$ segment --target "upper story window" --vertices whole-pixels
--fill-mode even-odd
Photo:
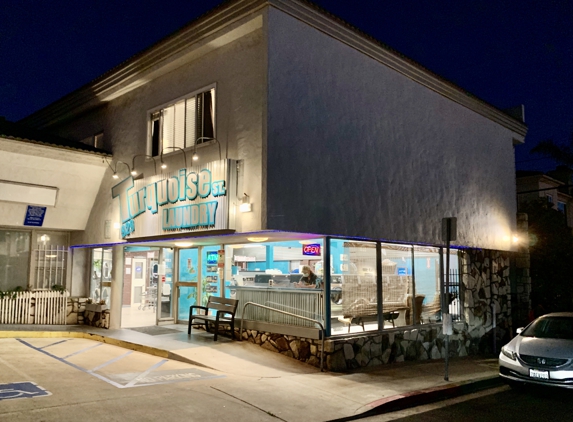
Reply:
[[[566,214],[566,203],[561,201],[558,201],[557,206],[558,211],[562,212],[562,213]]]
[[[552,204],[553,204],[553,196],[549,194],[547,194],[546,197],[548,202]]]
[[[193,147],[195,143],[199,144],[215,137],[215,87],[197,92],[176,101],[152,113],[150,129],[151,133],[151,155],[156,156],[172,152],[175,146],[183,149]]]

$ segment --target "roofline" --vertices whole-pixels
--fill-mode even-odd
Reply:
[[[547,180],[543,180],[547,183],[552,183],[556,184],[555,189],[556,189],[563,186],[568,184],[552,177],[547,175],[547,174],[542,173],[540,174],[539,174],[523,176],[516,177],[516,180],[530,178],[542,179],[546,179]]]
[[[455,84],[436,74],[377,40],[324,10],[308,0],[229,0],[191,22],[179,30],[132,57],[89,83],[25,118],[21,122],[33,127],[42,128],[69,118],[98,104],[98,97],[103,97],[105,92],[122,89],[121,84],[129,78],[134,78],[147,71],[158,63],[176,55],[189,46],[215,33],[222,28],[244,19],[266,7],[273,7],[305,23],[404,75],[412,80],[461,105],[513,131],[517,138],[513,143],[522,143],[527,131],[527,126],[521,121],[469,93]]]
[[[91,150],[69,146],[64,145],[60,145],[52,143],[11,136],[5,135],[0,135],[0,140],[4,140],[20,142],[42,146],[57,149],[61,149],[78,153],[82,153],[88,155],[93,155],[98,156],[104,158],[111,158],[114,156],[112,154],[106,151],[97,149]]]

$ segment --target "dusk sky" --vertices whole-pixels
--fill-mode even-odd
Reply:
[[[562,143],[568,140],[573,132],[573,0],[443,1],[315,0],[316,4],[474,95],[501,109],[524,104],[526,121],[529,129],[525,145],[516,148],[517,169],[550,170],[556,163],[529,154],[529,149],[541,140],[550,138]],[[17,121],[87,83],[221,3],[221,0],[126,1],[64,0],[0,0],[0,115],[12,121]]]

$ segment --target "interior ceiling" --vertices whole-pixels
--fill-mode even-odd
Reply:
[[[176,243],[183,242],[189,242],[193,245],[184,247],[199,246],[219,245],[240,244],[248,244],[254,242],[247,239],[250,238],[262,238],[254,243],[266,242],[275,242],[297,240],[308,240],[317,239],[323,237],[322,235],[303,233],[298,233],[271,231],[265,231],[261,232],[218,235],[211,236],[191,237],[178,237],[173,239],[169,239],[142,241],[133,240],[123,246],[167,247],[173,248],[177,246]],[[262,240],[264,238],[268,239]]]

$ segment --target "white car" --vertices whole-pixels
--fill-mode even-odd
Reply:
[[[518,335],[502,348],[499,357],[499,374],[511,385],[519,385],[525,383],[548,385],[573,389],[573,313],[569,312],[547,314],[530,323],[526,328],[517,330]]]

